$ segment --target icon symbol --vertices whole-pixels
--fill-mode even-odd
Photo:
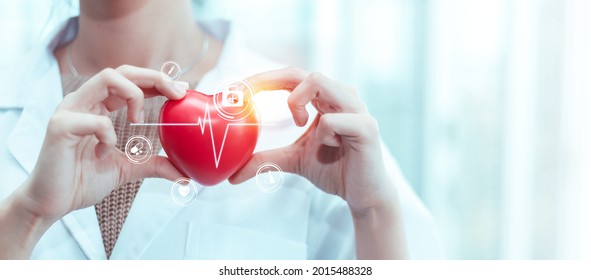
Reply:
[[[173,61],[167,61],[162,65],[161,70],[161,74],[164,80],[175,80],[179,78],[181,74],[181,68],[178,63],[177,63]]]
[[[190,192],[190,188],[189,187],[185,185],[186,186],[181,186],[178,188],[178,192],[182,197],[186,197],[189,193]]]
[[[281,169],[277,164],[270,162],[260,165],[256,173],[256,182],[258,187],[261,191],[271,193],[276,191],[280,189],[284,181],[283,173]]]
[[[178,178],[173,184],[171,190],[171,196],[173,200],[178,204],[183,205],[181,206],[186,206],[190,204],[196,200],[198,193],[198,191],[194,183],[187,178]]]
[[[129,161],[135,164],[142,164],[148,161],[152,155],[153,149],[152,145],[149,139],[148,140],[145,136],[137,135],[129,138],[125,146],[125,152],[127,157]]]
[[[139,142],[133,146],[130,150],[130,153],[137,156],[143,153],[143,149],[142,151],[143,146],[144,146],[142,142]]]
[[[244,104],[244,93],[240,90],[239,90],[237,86],[229,86],[227,90],[223,92],[222,99],[222,106],[227,107],[242,107]]]
[[[220,83],[216,88],[216,93],[213,98],[214,106],[219,116],[230,121],[238,121],[244,119],[252,113],[255,107],[253,99],[254,95],[254,90],[251,84],[245,80],[227,80]]]

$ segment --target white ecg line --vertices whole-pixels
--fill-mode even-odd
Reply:
[[[203,119],[199,116],[197,123],[131,123],[131,126],[199,126],[201,130],[202,136],[205,132],[206,121],[210,123],[209,127],[211,138],[212,146],[216,168],[218,168],[221,157],[229,128],[231,126],[252,126],[275,125],[273,124],[245,123],[230,123],[226,125],[225,131],[220,149],[219,156],[218,156],[216,151],[214,137],[213,128],[211,124],[211,118],[209,110],[209,103],[206,103],[205,113]]]

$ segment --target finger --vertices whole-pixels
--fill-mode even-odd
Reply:
[[[157,96],[163,96],[173,100],[179,99],[185,96],[189,86],[188,82],[178,81],[174,81],[163,78],[160,72],[154,70],[127,65],[122,65],[115,70],[139,87],[143,94],[143,98],[151,98]],[[111,96],[104,101],[108,109],[112,111],[122,108],[126,105],[126,101],[116,96]],[[141,120],[143,115],[139,115]]]
[[[255,176],[258,169],[262,164],[271,162],[279,166],[284,172],[297,173],[296,166],[293,160],[296,158],[291,151],[291,147],[284,147],[282,148],[255,153],[246,164],[229,178],[228,181],[233,184],[239,184]]]
[[[125,65],[115,69],[106,69],[97,74],[86,83],[77,91],[71,95],[72,104],[73,110],[81,106],[89,111],[94,107],[102,103],[110,112],[121,108],[126,105],[128,106],[128,118],[135,122],[142,122],[143,99],[147,97],[153,97],[158,95],[162,95],[170,99],[180,99],[185,95],[188,88],[188,83],[177,81],[170,81],[163,79],[159,72],[154,70]],[[146,96],[143,92],[147,92]]]
[[[283,69],[265,72],[250,77],[245,79],[251,84],[255,91],[288,90],[293,92],[288,99],[288,104],[297,125],[304,126],[307,122],[309,116],[305,106],[312,101],[317,98],[322,101],[323,106],[327,108],[331,108],[339,112],[362,112],[366,109],[361,101],[357,97],[355,91],[327,78],[323,75],[318,73],[308,74],[307,72],[295,67],[289,67]]]
[[[131,172],[131,180],[135,179],[148,178],[163,178],[172,181],[182,177],[187,177],[183,173],[178,170],[167,157],[161,156],[157,156],[150,158],[147,162],[137,165],[132,163]]]
[[[323,102],[317,99],[316,99],[312,101],[312,103],[313,105],[320,114],[330,113],[334,113],[338,112],[336,108],[325,102]]]
[[[337,147],[341,145],[344,140],[351,144],[366,144],[379,138],[379,132],[377,124],[374,118],[367,114],[339,113],[323,114],[319,120],[316,132],[316,136],[319,141],[325,145],[330,146]]]
[[[174,81],[163,78],[161,72],[151,69],[143,68],[127,65],[122,65],[115,70],[146,92],[147,92],[146,97],[153,97],[159,95],[159,93],[169,99],[176,100],[184,97],[190,85],[187,82],[179,81]],[[154,88],[157,92],[153,91]]]
[[[110,96],[103,102],[105,105],[105,109],[107,112],[112,111],[114,111],[122,108],[126,106],[126,100],[124,100],[116,96]],[[142,91],[144,95],[144,99],[148,99],[159,96],[163,95],[155,89],[151,89],[141,88]],[[185,93],[186,95],[186,90]]]
[[[108,155],[112,153],[116,145],[117,139],[112,122],[108,117],[104,116],[89,114],[63,111],[55,114],[50,121],[48,128],[48,134],[54,137],[66,138],[71,137],[79,138],[90,135],[94,135],[99,141],[95,148],[96,156],[101,159],[105,159]]]
[[[333,108],[336,112],[353,113],[363,112],[365,108],[361,100],[357,98],[352,89],[346,87],[335,81],[330,79],[319,73],[312,73],[305,78],[292,92],[288,99],[288,104],[296,122],[299,126],[303,126],[307,123],[308,117],[308,113],[306,109],[306,105],[314,100],[318,100],[326,107]]]
[[[68,95],[68,99],[63,99],[64,106],[75,111],[84,111],[88,112],[102,104],[110,111],[115,110],[119,108],[108,107],[113,104],[105,104],[104,101],[109,99],[112,95],[125,101],[128,107],[128,118],[135,122],[141,122],[141,112],[143,108],[143,104],[144,98],[143,93],[140,88],[118,72],[112,69],[105,69],[93,77],[79,88],[76,92]]]
[[[250,77],[245,80],[253,86],[254,92],[263,91],[286,90],[291,91],[309,74],[305,71],[295,67],[288,67],[282,69],[269,71],[257,74]]]

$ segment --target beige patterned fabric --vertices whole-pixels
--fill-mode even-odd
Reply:
[[[143,180],[136,181],[127,183],[118,187],[100,203],[95,206],[96,212],[100,226],[102,236],[105,250],[108,258],[109,258],[131,206]],[[156,126],[131,126],[127,117],[127,111],[126,108],[110,113],[110,115],[118,138],[116,147],[124,152],[127,141],[132,135],[142,135],[148,138],[153,144],[153,154],[157,155],[161,148]],[[146,123],[158,123],[159,111],[166,99],[163,97],[156,97],[145,100],[144,104],[145,116]],[[70,75],[62,74],[62,83],[64,96],[78,89],[89,78],[85,77],[75,77]]]

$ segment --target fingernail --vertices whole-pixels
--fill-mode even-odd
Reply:
[[[182,180],[178,182],[182,185],[189,185],[190,182],[188,181]]]
[[[180,96],[184,96],[186,92],[189,88],[189,84],[188,82],[178,81],[174,81],[173,83],[173,87],[176,93]]]
[[[307,121],[302,120],[304,119],[298,118],[296,120],[296,125],[300,127],[301,127],[305,126],[306,122]]]

